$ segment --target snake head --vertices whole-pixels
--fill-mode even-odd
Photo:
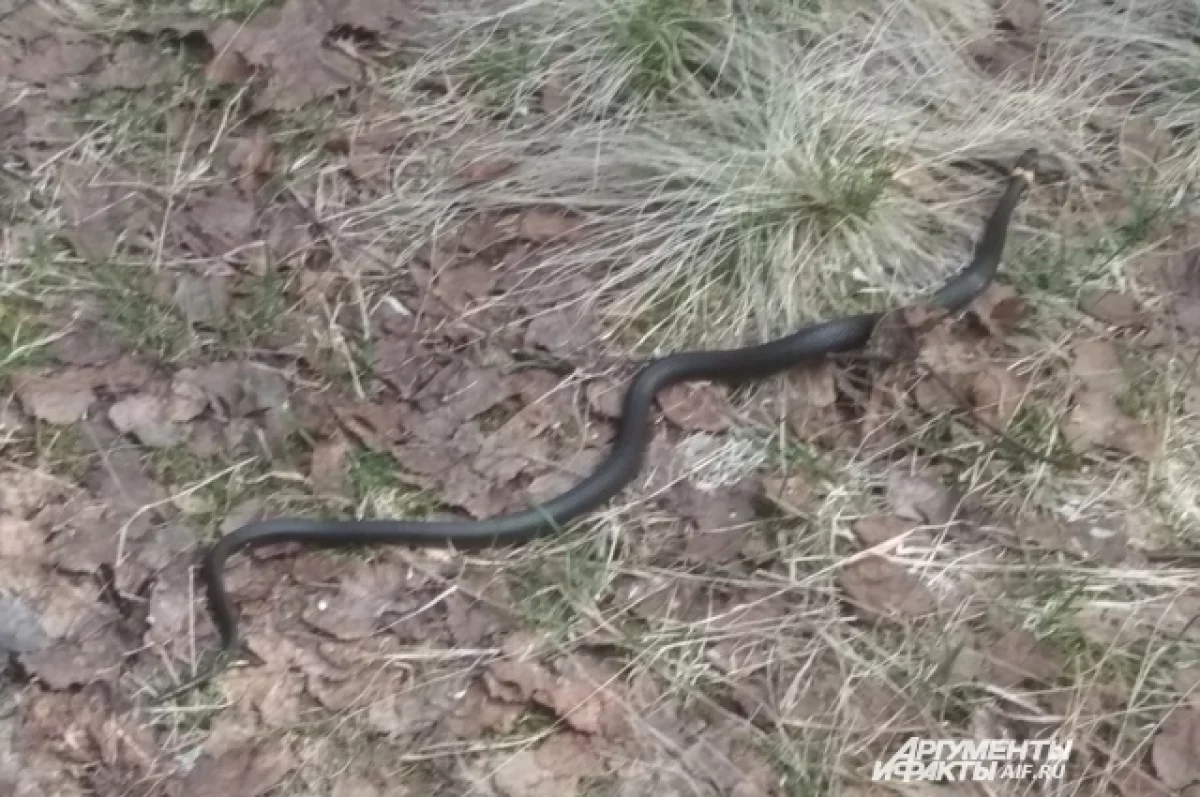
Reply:
[[[1011,171],[1014,176],[1020,176],[1025,178],[1028,182],[1032,183],[1035,175],[1039,156],[1037,150],[1033,148],[1029,148],[1022,153],[1017,159],[1013,166]]]

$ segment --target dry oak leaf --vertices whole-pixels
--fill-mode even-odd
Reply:
[[[97,78],[97,83],[104,88],[129,89],[137,89],[173,81],[170,66],[162,54],[149,45],[134,41],[124,41],[117,45],[111,60]]]
[[[575,774],[565,774],[547,770],[540,765],[533,751],[523,750],[514,754],[503,755],[497,758],[494,765],[490,766],[492,785],[496,792],[503,797],[574,797],[578,792],[580,776]]]
[[[403,571],[391,566],[363,564],[342,578],[336,594],[315,598],[303,614],[303,621],[337,639],[346,641],[368,637],[375,632],[383,614],[395,605],[404,590],[407,580]]]
[[[349,473],[348,468],[352,446],[345,436],[339,434],[332,438],[321,442],[312,451],[309,473],[309,481],[316,495],[323,496],[340,497],[346,493]]]
[[[874,515],[861,518],[853,524],[853,530],[864,547],[871,548],[911,532],[918,527],[919,521],[894,516]]]
[[[1058,675],[1061,670],[1060,664],[1052,658],[1038,639],[1031,633],[1021,628],[1009,632],[993,643],[984,653],[987,663],[985,678],[1003,688],[1014,688],[1025,680],[1048,681]]]
[[[535,242],[546,242],[558,239],[565,239],[570,240],[576,237],[582,222],[577,218],[560,212],[547,209],[531,209],[522,214],[518,229],[518,235],[522,238]]]
[[[90,372],[82,370],[67,370],[48,376],[33,376],[20,380],[17,385],[16,394],[25,412],[30,416],[54,425],[69,425],[82,419],[95,401],[96,396],[93,390],[93,378]]]
[[[841,585],[853,603],[857,614],[868,620],[887,620],[900,621],[924,617],[936,611],[937,601],[932,593],[919,578],[902,567],[882,556],[868,555],[848,565],[843,569],[839,579]]]
[[[1155,735],[1151,753],[1151,759],[1159,779],[1170,789],[1179,790],[1200,781],[1200,710],[1189,706],[1174,709]]]
[[[325,38],[338,24],[325,5],[315,0],[289,0],[280,9],[267,9],[246,24],[225,20],[207,34],[214,51],[238,53],[249,65],[265,70],[268,85],[255,104],[261,109],[294,110],[313,100],[323,98],[350,86],[359,76],[359,66],[348,55],[325,46]]]
[[[253,748],[244,747],[228,751],[216,757],[202,756],[183,781],[184,792],[191,797],[260,797],[275,788],[294,767],[296,763],[290,751],[282,747],[260,745]]]
[[[678,427],[686,431],[709,432],[723,432],[729,427],[732,410],[726,391],[722,388],[710,384],[694,383],[684,383],[667,388],[658,394],[657,400],[665,417]]]
[[[214,274],[208,275],[182,274],[176,280],[171,300],[173,305],[178,308],[188,322],[193,325],[211,325],[225,320],[231,304],[231,289],[230,280],[223,275]]]
[[[1126,416],[1116,404],[1115,397],[1126,388],[1126,379],[1116,349],[1107,341],[1084,341],[1075,345],[1073,371],[1079,385],[1074,394],[1074,407],[1063,425],[1064,436],[1074,446],[1098,445],[1114,449],[1145,460],[1152,459],[1157,445],[1156,436],[1149,424]]]
[[[149,394],[138,394],[121,399],[109,408],[109,418],[115,428],[123,434],[131,434],[143,445],[153,448],[170,448],[182,440],[182,430],[171,420],[168,400]]]
[[[102,52],[97,44],[86,41],[71,41],[52,36],[46,36],[33,41],[27,53],[14,65],[13,76],[20,80],[43,85],[50,85],[85,72],[100,59]]]
[[[1002,430],[1010,424],[1019,410],[1025,394],[1025,386],[1020,378],[1010,370],[999,365],[983,367],[972,376],[968,391],[970,401],[975,410],[985,422],[994,427]]]
[[[984,293],[974,300],[970,306],[970,311],[988,331],[992,335],[997,338],[1002,338],[1014,331],[1020,321],[1024,319],[1028,310],[1028,302],[1011,287],[992,283]]]
[[[1141,308],[1136,298],[1124,293],[1108,290],[1088,290],[1079,298],[1082,311],[1105,323],[1119,327],[1137,327],[1142,325]]]
[[[64,690],[76,686],[83,686],[99,681],[111,681],[117,678],[119,668],[125,652],[114,634],[102,633],[82,640],[62,640],[45,648],[20,655],[21,666],[53,690]]]
[[[938,525],[947,523],[952,519],[959,506],[959,497],[932,477],[912,475],[898,470],[894,470],[889,473],[886,486],[888,502],[896,515],[906,519]]]

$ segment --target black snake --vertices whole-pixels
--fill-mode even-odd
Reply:
[[[565,493],[541,505],[519,512],[483,520],[416,521],[402,520],[338,521],[311,519],[277,519],[248,524],[221,538],[205,553],[200,576],[206,588],[211,614],[221,639],[223,659],[237,648],[239,625],[224,583],[223,569],[227,559],[237,551],[269,544],[296,542],[327,547],[370,545],[420,545],[451,544],[459,549],[518,544],[562,529],[567,522],[604,504],[636,476],[652,434],[651,411],[657,393],[670,385],[699,380],[738,382],[762,379],[826,355],[855,351],[866,345],[884,312],[857,314],[813,324],[781,338],[759,345],[730,350],[682,352],[648,362],[633,379],[626,392],[614,446],[594,472]],[[986,289],[997,272],[1013,212],[1026,189],[1032,184],[1038,154],[1031,148],[1015,161],[1005,190],[987,220],[971,261],[929,298],[933,304],[951,312],[961,310]]]

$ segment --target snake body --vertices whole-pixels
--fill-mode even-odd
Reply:
[[[560,496],[527,510],[483,520],[418,521],[398,520],[345,521],[291,518],[276,519],[248,524],[225,536],[209,548],[202,560],[201,579],[207,590],[209,608],[224,651],[232,651],[239,641],[236,615],[222,577],[226,559],[240,550],[278,543],[300,543],[325,547],[372,545],[450,545],[465,549],[519,544],[561,530],[567,522],[603,505],[637,475],[653,432],[650,420],[655,395],[669,386],[692,381],[746,382],[765,378],[829,354],[852,352],[866,345],[883,312],[852,315],[813,324],[784,337],[760,345],[728,350],[683,352],[647,362],[633,378],[625,394],[617,433],[609,454],[590,475]],[[932,303],[951,312],[961,310],[986,289],[997,272],[1013,212],[1026,188],[1032,183],[1038,153],[1029,149],[1015,161],[1005,190],[985,224],[970,262],[930,297]]]

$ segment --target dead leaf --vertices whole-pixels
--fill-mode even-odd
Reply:
[[[214,57],[205,67],[205,78],[215,85],[243,85],[249,82],[254,76],[254,70],[248,62],[239,52],[229,49],[222,49],[217,51]]]
[[[802,514],[813,498],[813,491],[807,478],[801,475],[794,475],[786,477],[768,477],[763,480],[763,496],[791,514]]]
[[[1096,392],[1115,393],[1123,388],[1126,380],[1117,350],[1110,342],[1101,340],[1086,340],[1075,343],[1072,348],[1073,358],[1072,372],[1075,377],[1088,389]]]
[[[899,621],[924,617],[936,611],[937,602],[934,596],[919,578],[897,564],[882,556],[870,555],[852,563],[843,569],[839,581],[853,603],[857,614],[868,620],[888,620]]]
[[[260,745],[256,747],[233,749],[215,757],[202,756],[183,781],[183,791],[191,797],[229,797],[234,794],[243,797],[260,797],[275,788],[297,764],[290,751],[284,747]]]
[[[894,512],[902,518],[935,525],[945,524],[952,520],[959,506],[959,497],[945,487],[937,480],[931,477],[914,475],[895,469],[889,473],[887,483],[887,499]]]
[[[100,59],[102,53],[98,45],[90,41],[74,40],[64,40],[54,36],[46,36],[33,41],[26,54],[14,65],[13,74],[19,80],[42,85],[52,85],[67,78],[82,74]]]
[[[209,32],[210,43],[216,52],[228,51],[239,54],[249,65],[263,70],[267,77],[266,87],[255,103],[259,109],[294,110],[314,100],[328,96],[348,87],[357,81],[360,71],[357,63],[346,54],[325,46],[325,38],[338,24],[324,5],[300,0],[289,0],[281,8],[269,10],[244,23],[225,19]]]
[[[64,364],[75,366],[93,366],[106,364],[120,355],[122,351],[119,338],[100,323],[93,321],[81,321],[70,328],[66,335],[54,341],[50,347],[56,360]]]
[[[9,654],[18,654],[31,653],[45,648],[51,641],[42,624],[39,616],[24,603],[14,597],[0,596],[0,650],[6,658]]]
[[[1157,448],[1156,435],[1149,424],[1127,417],[1117,405],[1116,398],[1126,387],[1126,378],[1116,350],[1109,341],[1093,341],[1078,342],[1073,348],[1074,356],[1073,371],[1077,384],[1074,394],[1074,407],[1063,423],[1063,433],[1068,442],[1076,448],[1095,445],[1106,447],[1146,460],[1152,459]]]
[[[460,178],[470,182],[484,182],[497,179],[513,169],[517,165],[515,161],[496,158],[477,158],[458,165],[454,173]]]
[[[45,536],[37,525],[25,519],[10,515],[0,515],[0,559],[15,559],[20,558],[38,560],[45,549]]]
[[[1063,426],[1063,433],[1068,442],[1076,448],[1098,445],[1114,449],[1147,461],[1152,459],[1157,447],[1155,436],[1149,426],[1124,416],[1109,394],[1085,392],[1076,396],[1075,405]]]
[[[348,459],[351,452],[351,445],[345,437],[339,434],[334,438],[322,441],[313,449],[310,467],[310,480],[314,493],[320,496],[330,496],[339,497],[345,495],[348,484]]]
[[[1025,394],[1025,387],[1017,376],[1010,370],[998,365],[987,365],[973,375],[968,391],[968,397],[975,410],[985,422],[996,429],[1003,430],[1008,427],[1019,410]]]
[[[984,677],[1002,688],[1012,689],[1029,679],[1045,682],[1057,676],[1061,670],[1060,665],[1050,656],[1045,647],[1033,634],[1025,630],[1017,629],[1007,633],[985,650],[987,664]]]
[[[1080,308],[1086,313],[1103,322],[1114,326],[1130,328],[1142,326],[1141,309],[1140,304],[1133,296],[1115,291],[1107,290],[1088,290],[1080,297]]]
[[[1172,711],[1156,734],[1151,751],[1151,759],[1159,779],[1170,789],[1179,790],[1200,780],[1200,711],[1193,707],[1181,707]]]
[[[384,797],[383,792],[370,781],[363,777],[356,775],[344,775],[334,786],[331,797]]]
[[[170,65],[162,55],[151,46],[140,42],[127,40],[118,44],[111,59],[97,78],[97,84],[105,88],[128,89],[139,89],[173,81],[173,77],[170,70]]]
[[[517,233],[521,238],[535,242],[546,242],[558,239],[572,240],[576,238],[582,222],[577,218],[558,211],[546,209],[531,209],[522,214]]]
[[[973,301],[969,310],[995,338],[1003,338],[1014,331],[1027,314],[1028,302],[1018,294],[1014,288],[993,283],[984,293]]]
[[[725,389],[713,385],[698,383],[685,383],[670,387],[660,392],[657,399],[665,417],[678,427],[686,431],[709,432],[720,432],[728,429],[733,412]]]
[[[183,437],[181,430],[171,419],[167,400],[148,394],[138,394],[121,399],[109,408],[109,418],[115,428],[123,434],[131,434],[142,444],[152,448],[169,448],[179,443]]]
[[[257,218],[255,206],[230,184],[225,184],[222,189],[208,195],[192,198],[180,219],[180,231],[185,240],[198,241],[195,247],[203,250],[194,253],[203,256],[222,257],[251,243],[253,239]],[[202,293],[207,289],[205,285],[193,282],[189,289]],[[196,230],[200,237],[191,234],[192,229]]]
[[[1028,33],[1040,27],[1045,17],[1045,12],[1041,0],[999,0],[999,6],[998,10],[1000,21],[1014,31],[1022,33]]]
[[[278,370],[252,362],[223,362],[200,368],[182,369],[176,375],[177,382],[185,383],[198,388],[205,393],[213,409],[229,418],[241,418],[263,411],[282,407],[288,399],[288,384],[286,379]]]
[[[552,311],[538,314],[530,322],[526,330],[524,341],[525,346],[532,348],[539,348],[558,356],[566,357],[584,350],[592,343],[596,336],[590,318],[585,315],[568,313],[564,311]]]
[[[190,324],[211,326],[226,322],[231,302],[231,287],[228,279],[222,275],[210,275],[182,274],[176,279],[172,300],[173,305],[179,309]]]
[[[96,397],[93,391],[91,373],[79,370],[66,370],[50,376],[34,376],[18,382],[16,393],[26,413],[38,419],[54,425],[69,425],[82,419],[95,401]]]
[[[508,754],[498,757],[490,768],[492,784],[496,791],[503,797],[574,797],[578,792],[579,776],[571,774],[560,774],[543,769],[539,764],[533,751],[523,750],[513,754]]]
[[[22,654],[20,658],[22,667],[53,690],[63,690],[76,686],[83,686],[99,681],[111,681],[116,679],[125,651],[112,634],[102,633],[83,640],[61,640],[46,648]]]
[[[604,380],[593,380],[586,383],[585,394],[589,407],[601,417],[609,419],[619,418],[623,413],[623,404],[625,392],[625,386]]]
[[[228,164],[231,168],[246,173],[257,175],[268,174],[272,169],[273,141],[268,131],[264,128],[258,128],[253,135],[237,139],[227,159]]]
[[[461,312],[479,300],[486,299],[494,289],[498,278],[497,274],[486,262],[472,260],[439,270],[432,286],[432,292],[445,303],[447,307],[456,312]]]
[[[391,566],[363,564],[341,578],[338,591],[332,595],[326,594],[314,598],[302,616],[305,622],[337,639],[345,641],[365,638],[372,635],[382,623],[383,614],[395,605],[407,583],[404,573]]]
[[[902,535],[907,534],[917,528],[920,521],[898,517],[876,515],[862,518],[854,523],[853,529],[863,546],[868,548],[877,546]]]

